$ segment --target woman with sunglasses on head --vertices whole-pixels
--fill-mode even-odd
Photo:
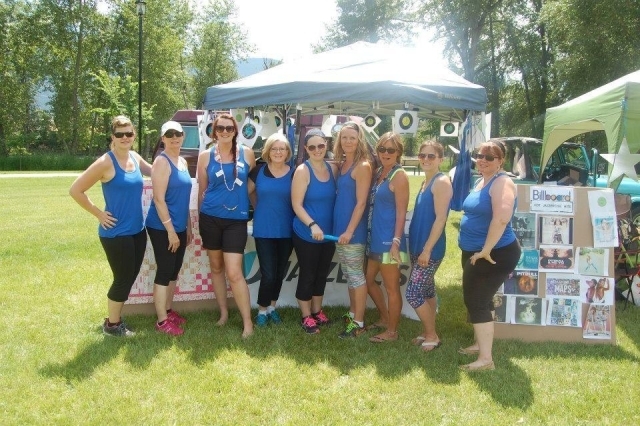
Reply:
[[[275,133],[267,139],[262,152],[262,158],[267,161],[251,170],[248,183],[249,195],[254,208],[253,221],[253,233],[261,274],[258,296],[258,313],[255,323],[260,327],[265,327],[269,322],[279,325],[282,321],[275,308],[287,270],[288,262],[293,249],[292,236],[293,209],[291,203],[291,190],[293,169],[287,162],[293,157],[287,137],[280,133]]]
[[[493,297],[508,275],[515,267],[519,259],[521,250],[511,224],[517,201],[515,184],[502,169],[505,156],[505,148],[501,142],[490,140],[480,145],[476,160],[476,167],[481,177],[463,203],[464,213],[461,220],[458,244],[462,251],[461,261],[463,269],[462,281],[464,302],[467,308],[469,321],[473,324],[475,343],[467,348],[460,348],[459,353],[467,355],[478,355],[477,361],[461,366],[463,370],[472,371],[493,370],[495,366],[492,357],[492,346],[494,333],[493,310],[494,312]]]
[[[340,128],[335,146],[335,157],[338,161],[337,193],[333,216],[333,235],[338,237],[336,249],[342,270],[347,280],[350,305],[350,309],[345,315],[345,330],[338,336],[342,338],[351,338],[359,336],[364,330],[364,318],[366,306],[367,292],[366,281],[364,273],[364,259],[367,236],[367,226],[365,214],[372,173],[364,132],[360,126],[353,122],[347,122]]]
[[[370,193],[368,224],[369,231],[367,253],[366,279],[368,292],[378,311],[380,319],[368,329],[387,329],[369,339],[373,342],[378,343],[397,340],[402,304],[400,288],[400,263],[408,261],[406,242],[403,237],[406,215],[409,199],[409,185],[408,178],[400,163],[404,147],[401,136],[388,131],[380,137],[376,149],[381,166],[375,172]],[[387,296],[386,302],[381,286],[376,283],[375,277],[380,272]]]
[[[420,345],[423,351],[430,351],[440,347],[441,342],[436,330],[436,314],[437,304],[434,277],[445,255],[446,245],[445,227],[449,211],[450,202],[453,194],[452,185],[450,179],[438,169],[444,160],[444,148],[440,143],[433,141],[426,141],[420,145],[418,156],[421,168],[425,174],[425,179],[416,198],[413,214],[409,229],[409,247],[412,269],[406,291],[406,298],[409,304],[413,307],[423,326],[423,333],[413,339],[412,344]]]
[[[189,205],[192,183],[186,160],[180,156],[180,149],[184,141],[184,132],[181,125],[174,121],[168,121],[161,126],[161,134],[164,150],[155,160],[152,167],[151,176],[153,188],[153,197],[146,220],[146,228],[153,247],[157,267],[154,283],[154,303],[157,315],[156,330],[173,336],[182,335],[184,331],[181,327],[187,320],[171,308],[178,278],[184,258],[186,247],[191,242],[191,222],[189,212]]]
[[[302,316],[301,327],[309,334],[319,333],[319,326],[327,325],[330,321],[322,310],[322,302],[332,259],[335,252],[335,242],[325,241],[324,236],[333,230],[333,212],[336,194],[335,167],[324,160],[327,144],[322,130],[313,128],[307,132],[304,139],[305,147],[309,159],[297,167],[293,179],[291,193],[292,204],[295,214],[293,222],[293,242],[299,265],[299,274],[296,295]]]
[[[237,143],[238,126],[231,114],[223,113],[213,121],[213,138],[215,142],[210,148],[199,155],[197,168],[199,217],[199,228],[203,246],[206,250],[209,259],[215,296],[220,310],[220,318],[217,325],[225,325],[228,319],[227,288],[227,278],[243,320],[243,338],[249,337],[253,332],[253,325],[251,317],[249,290],[243,274],[242,263],[247,237],[247,223],[249,218],[248,173],[255,165],[255,156],[250,148]]]
[[[117,116],[111,122],[111,149],[99,158],[72,183],[69,193],[78,204],[97,218],[99,222],[98,234],[113,274],[113,281],[107,294],[108,300],[108,317],[103,320],[103,333],[110,336],[127,337],[135,335],[122,320],[121,315],[123,306],[139,273],[146,249],[147,235],[144,229],[143,212],[142,208],[143,174],[149,176],[151,172],[151,165],[132,149],[135,138],[135,129],[130,119],[124,116]],[[103,211],[91,201],[86,193],[96,182],[101,182],[105,206]]]

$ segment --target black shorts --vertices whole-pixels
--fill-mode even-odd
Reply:
[[[219,218],[199,212],[199,230],[202,240],[202,247],[208,250],[221,250],[226,253],[236,253],[243,254],[247,240],[247,220],[227,219]]]

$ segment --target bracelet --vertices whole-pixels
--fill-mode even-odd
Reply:
[[[401,243],[401,242],[400,238],[396,237],[395,236],[392,240],[393,242],[398,244],[399,246]]]
[[[167,219],[166,221],[162,221],[162,224],[165,224],[171,222],[171,218]]]
[[[310,228],[314,225],[316,225],[318,224],[314,221],[312,221],[312,222],[308,224],[309,229]]]

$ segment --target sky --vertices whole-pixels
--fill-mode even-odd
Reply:
[[[326,32],[326,25],[331,24],[337,19],[337,10],[335,0],[236,0],[237,16],[235,20],[248,34],[249,41],[255,46],[256,52],[251,57],[266,58],[286,61],[296,59],[312,53],[312,44],[317,44]],[[413,43],[424,49],[428,58],[425,62],[430,64],[437,63],[445,66],[446,62],[442,58],[442,45],[432,43],[428,34],[423,34]]]

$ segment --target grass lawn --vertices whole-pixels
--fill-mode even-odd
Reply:
[[[111,275],[96,234],[97,222],[66,194],[73,177],[50,177],[35,179],[0,178],[0,307],[4,313],[0,334],[1,350],[0,423],[4,425],[45,424],[137,425],[176,424],[257,425],[261,424],[320,425],[399,425],[618,424],[640,424],[640,409],[636,403],[640,390],[640,308],[617,309],[617,346],[496,341],[494,347],[495,371],[471,374],[459,371],[458,366],[470,360],[457,352],[458,347],[472,342],[472,327],[466,323],[460,284],[459,252],[456,245],[460,213],[452,213],[447,229],[449,241],[447,256],[436,277],[441,301],[438,325],[443,347],[426,355],[409,342],[421,329],[417,321],[402,318],[398,343],[372,344],[364,336],[348,342],[336,338],[342,327],[336,323],[313,337],[301,332],[298,309],[282,309],[283,326],[258,329],[252,338],[242,341],[240,315],[233,309],[227,327],[215,327],[211,311],[189,313],[185,335],[177,339],[155,333],[151,316],[134,316],[127,319],[139,335],[127,341],[103,336],[99,328],[106,311],[105,297]],[[328,308],[330,316],[337,318],[345,311],[342,307]],[[95,202],[102,199],[98,185],[89,193]],[[410,176],[414,197],[421,178]],[[367,321],[375,319],[374,311],[368,311]]]

